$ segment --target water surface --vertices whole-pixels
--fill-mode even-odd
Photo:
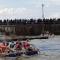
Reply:
[[[28,57],[21,57],[18,59],[16,60],[60,60],[60,36],[56,36],[52,37],[48,39],[34,39],[29,42],[34,45],[36,48],[40,49],[40,55]],[[12,60],[11,58],[10,60]],[[1,59],[0,58],[0,60],[1,60]],[[8,60],[8,59],[7,58],[7,60]]]

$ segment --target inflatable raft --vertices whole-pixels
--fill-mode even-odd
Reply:
[[[31,56],[34,55],[38,55],[38,51],[27,51],[29,52],[25,52],[25,55]]]
[[[0,59],[1,60],[17,60],[18,57],[21,56],[22,53],[10,53],[6,54],[1,54]]]
[[[3,58],[0,57],[0,60],[17,60],[17,58],[21,57],[21,56],[27,58],[25,57],[29,57],[29,58],[33,56],[38,55],[38,51],[29,51],[27,52],[23,52],[17,53],[17,52],[5,54],[6,55],[2,55]],[[25,56],[23,56],[23,55],[24,55]]]

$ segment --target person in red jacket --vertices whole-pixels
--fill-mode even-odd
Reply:
[[[23,43],[23,47],[26,49],[30,47],[30,44],[26,41],[24,42]]]
[[[16,50],[22,50],[22,43],[20,42],[18,43],[16,43]]]

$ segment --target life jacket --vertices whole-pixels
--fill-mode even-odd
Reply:
[[[30,47],[30,44],[27,42],[23,42],[23,46],[25,49]]]
[[[2,52],[6,52],[5,51],[7,48],[7,46],[0,46],[0,50],[1,48]]]
[[[16,48],[17,50],[21,50],[22,48],[23,47],[19,44],[16,44]]]

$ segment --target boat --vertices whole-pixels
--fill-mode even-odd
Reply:
[[[33,56],[31,55],[36,55],[37,54],[38,56],[38,51],[28,51],[24,53],[26,54],[24,55]]]
[[[40,53],[39,49],[37,49],[33,44],[29,44],[32,46],[26,50],[25,53],[26,56],[33,56],[41,54]]]
[[[0,55],[0,59],[3,60],[15,60],[19,57],[20,57],[22,53],[20,52],[12,52],[8,53],[1,53]],[[2,59],[2,57],[3,57],[3,58]]]
[[[25,51],[25,52],[21,52],[19,53],[19,52],[12,52],[13,53],[1,54],[1,56],[0,57],[3,57],[3,60],[16,60],[17,58],[21,56],[21,57],[25,57],[25,58],[32,57],[32,56],[35,56],[38,55],[38,51],[36,50],[35,51],[28,51],[29,52]],[[1,59],[2,59],[2,58]]]
[[[3,60],[16,60],[17,58],[17,57],[21,56],[22,52],[16,51],[17,50],[12,50],[6,46],[2,45],[0,45],[0,59]],[[2,57],[4,58],[1,58]]]
[[[0,59],[3,60],[16,60],[17,58],[17,56],[13,54],[14,55],[10,54],[6,54],[2,53],[0,56]]]
[[[50,34],[49,34],[48,30],[47,32],[43,33],[40,35],[40,39],[48,39]]]
[[[31,49],[29,50],[25,49],[24,51],[23,49],[21,50],[11,49],[10,47],[6,46],[5,47],[2,43],[0,46],[0,50],[3,50],[1,51],[3,52],[0,51],[0,57],[4,57],[5,59],[6,60],[10,59],[11,58],[13,60],[17,59],[16,58],[24,55],[25,56],[31,56],[38,55],[38,49],[33,46],[35,45],[30,44],[30,47],[32,47],[32,51]],[[3,58],[3,60],[4,60],[4,59]]]

